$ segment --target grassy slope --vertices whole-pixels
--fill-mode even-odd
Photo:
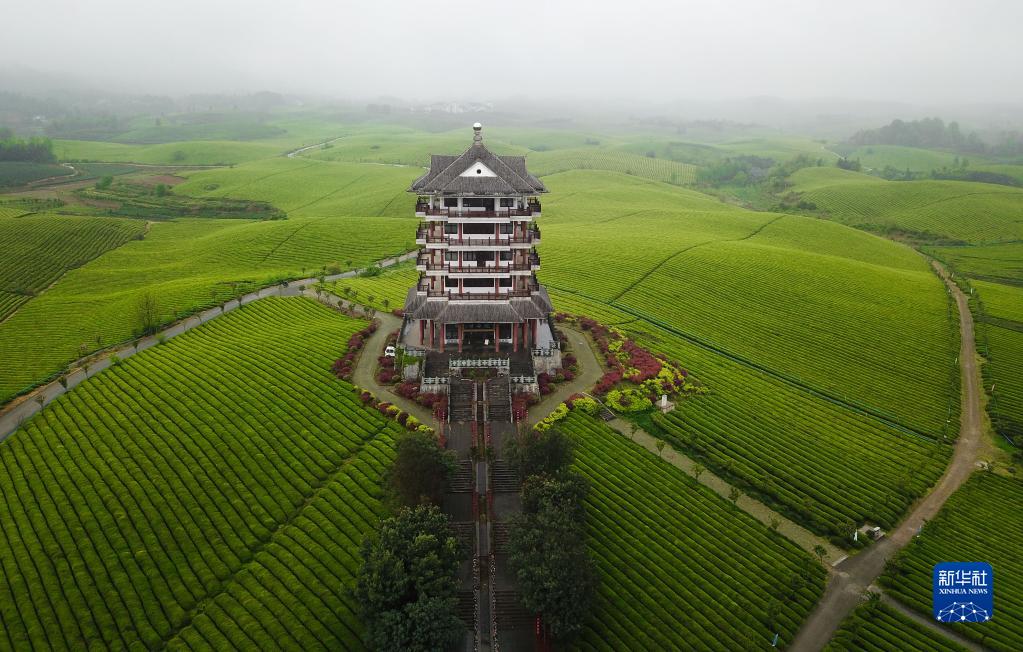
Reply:
[[[1013,286],[983,281],[974,281],[970,283],[983,301],[985,314],[994,317],[1023,323],[1023,287]]]
[[[1019,285],[1023,285],[1023,241],[1005,244],[985,246],[928,247],[927,252],[948,263],[958,272],[974,278]]]
[[[363,325],[305,299],[266,299],[139,355],[89,380],[52,404],[0,447],[0,514],[4,523],[0,562],[5,580],[0,586],[0,648],[23,649],[30,645],[55,649],[98,647],[183,647],[331,649],[358,647],[361,628],[347,587],[353,582],[359,545],[381,514],[379,477],[391,456],[394,427],[356,401],[350,386],[331,377],[329,366],[350,334]]]
[[[6,243],[5,255],[0,260],[0,319],[5,318],[13,308],[40,293],[67,271],[84,264],[106,251],[142,235],[145,226],[142,222],[117,219],[43,215],[34,215],[15,219],[0,217],[0,241]],[[11,307],[5,310],[5,302]]]
[[[887,182],[876,179],[864,180],[864,176],[835,169],[811,169],[798,170],[792,177],[794,191],[804,193],[804,198],[813,202],[832,219],[850,225],[874,230],[892,228],[915,231],[977,244],[1023,239],[1023,221],[1006,218],[1023,212],[1023,190],[1000,185],[953,181],[931,181]],[[828,176],[834,179],[834,183],[824,183]]]
[[[834,393],[891,414],[904,423],[935,434],[942,432],[952,392],[951,353],[955,337],[943,288],[918,255],[905,247],[838,226],[803,218],[742,211],[696,193],[608,173],[573,172],[547,178],[553,192],[544,209],[541,280],[560,291],[570,290],[651,316],[730,351]],[[614,265],[599,274],[592,273],[601,251],[614,251]]]
[[[859,159],[863,167],[880,170],[887,166],[891,166],[900,171],[908,169],[914,172],[923,172],[928,173],[933,170],[952,166],[953,162],[957,155],[953,153],[909,147],[886,145],[873,145],[856,148],[847,157],[851,159]]]
[[[925,526],[921,534],[899,553],[881,581],[893,595],[924,614],[930,614],[932,598],[932,570],[935,563],[952,560],[988,561],[994,568],[996,597],[994,618],[986,624],[953,626],[959,633],[974,639],[995,650],[1023,650],[1023,566],[1019,554],[1019,543],[1023,538],[1023,512],[1018,508],[1023,502],[1023,484],[1018,480],[985,473],[975,473],[946,503],[940,513]]]
[[[700,485],[675,468],[629,442],[593,417],[572,413],[561,426],[578,441],[575,466],[590,480],[592,490],[586,506],[590,531],[589,546],[603,577],[597,604],[578,646],[584,649],[626,649],[767,648],[775,631],[781,631],[782,640],[790,640],[823,589],[824,570],[800,549]],[[776,627],[771,626],[766,610],[775,601],[782,607]],[[800,578],[800,587],[793,596],[782,595],[792,577]]]
[[[221,169],[188,173],[189,181],[176,187],[174,192],[213,197],[223,196],[267,201],[284,210],[292,217],[378,216],[411,218],[414,214],[415,197],[406,192],[409,185],[420,173],[417,169],[349,163],[332,163],[301,158],[288,159],[283,157],[257,161],[230,169]],[[409,249],[414,245],[414,229],[409,228]]]

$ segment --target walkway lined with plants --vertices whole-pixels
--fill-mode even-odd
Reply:
[[[25,421],[39,412],[48,404],[85,380],[110,367],[114,361],[125,359],[250,303],[272,296],[298,296],[302,291],[298,288],[314,285],[318,279],[306,278],[268,287],[246,294],[225,304],[196,313],[156,333],[74,361],[69,366],[70,371],[59,379],[41,386],[29,393],[14,399],[0,410],[0,443],[17,430]],[[388,267],[413,258],[417,252],[410,252],[403,255],[382,260],[376,264],[380,267]],[[343,273],[324,277],[326,281],[331,281],[354,277],[363,270],[350,270]],[[307,291],[312,296],[316,296],[311,291]]]

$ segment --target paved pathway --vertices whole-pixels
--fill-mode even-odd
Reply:
[[[961,335],[960,353],[962,397],[960,432],[950,465],[932,491],[916,503],[908,517],[889,535],[866,550],[838,564],[824,595],[799,632],[790,649],[797,651],[818,651],[825,646],[846,616],[859,604],[862,595],[883,571],[885,562],[912,540],[926,521],[934,517],[948,498],[969,476],[976,468],[977,454],[981,442],[982,416],[980,397],[980,385],[974,337],[974,327],[967,298],[948,277],[944,269],[935,262],[934,267],[954,296],[959,312]]]
[[[534,426],[553,411],[559,404],[574,394],[589,391],[598,381],[603,373],[587,337],[577,330],[560,325],[559,329],[566,334],[570,347],[568,352],[576,356],[579,368],[579,372],[573,380],[556,385],[555,391],[545,397],[536,405],[531,407],[527,415],[526,421],[529,426]]]
[[[0,409],[0,442],[12,434],[23,422],[40,411],[47,404],[87,378],[99,373],[110,366],[112,355],[124,359],[158,344],[161,339],[168,340],[248,303],[271,296],[296,296],[300,294],[299,286],[310,286],[318,282],[314,277],[289,282],[287,286],[275,285],[247,294],[236,300],[232,300],[223,305],[208,309],[177,322],[157,333],[71,362],[68,366],[69,372],[65,375],[66,389],[57,379],[9,402]],[[382,267],[386,267],[414,258],[417,252],[410,252],[399,256],[385,259],[376,263]],[[325,277],[327,281],[354,277],[360,270],[350,271]]]

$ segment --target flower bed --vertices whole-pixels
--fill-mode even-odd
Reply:
[[[607,370],[596,384],[593,391],[613,411],[619,413],[637,413],[651,410],[662,393],[674,397],[706,393],[706,389],[677,362],[650,352],[626,337],[621,330],[607,327],[590,318],[557,313],[555,321],[572,323],[590,333],[606,362]],[[537,428],[543,430],[564,418],[573,410],[580,409],[589,414],[598,414],[600,407],[595,399],[576,393],[557,407],[552,413],[538,424]],[[564,356],[572,364],[576,363],[574,356]]]
[[[357,387],[353,387],[361,402],[365,405],[373,407],[383,415],[393,420],[403,426],[410,431],[419,431],[433,433],[434,430],[421,422],[413,416],[402,410],[397,406],[385,401],[378,401],[374,395],[370,392]]]
[[[590,318],[557,313],[554,319],[576,324],[580,329],[589,332],[604,358],[607,369],[594,388],[595,395],[606,397],[613,410],[629,412],[640,411],[650,408],[662,394],[673,395],[704,393],[707,389],[697,382],[680,363],[655,354],[640,346],[617,328],[605,326]]]
[[[351,379],[358,353],[364,346],[365,340],[377,330],[378,326],[378,322],[372,320],[366,327],[352,335],[347,342],[347,351],[344,356],[336,360],[331,367],[332,372],[339,378],[347,381]]]

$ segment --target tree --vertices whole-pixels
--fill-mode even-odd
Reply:
[[[522,479],[533,475],[544,474],[553,475],[568,467],[572,460],[574,443],[558,429],[553,427],[543,431],[535,430],[523,433],[507,442],[504,453],[512,466],[516,467]]]
[[[737,506],[737,500],[741,497],[742,493],[737,487],[731,486],[728,497],[733,504]]]
[[[154,192],[157,197],[165,197],[168,193],[168,185],[160,183],[155,186]]]
[[[395,499],[403,506],[411,506],[429,503],[440,504],[449,479],[457,466],[454,451],[443,451],[433,433],[414,431],[402,435],[398,441],[396,458],[387,476],[388,484]]]
[[[824,564],[824,559],[829,555],[825,547],[817,543],[813,549],[814,554],[819,558],[821,564]]]
[[[692,466],[692,473],[696,480],[699,481],[699,479],[702,474],[706,469],[704,465],[699,462],[694,462]]]
[[[772,532],[777,532],[780,526],[781,522],[777,517],[772,517],[770,520],[769,527]]]
[[[135,308],[136,325],[140,335],[149,335],[155,332],[160,323],[159,311],[157,301],[155,295],[150,292],[145,292],[137,298]]]
[[[657,451],[659,456],[662,456],[663,450],[665,447],[665,441],[659,438],[655,443],[655,447]]]
[[[109,188],[112,184],[113,178],[111,175],[107,175],[100,178],[95,184],[95,188],[101,190]]]
[[[518,579],[522,603],[528,610],[540,613],[556,639],[566,641],[581,631],[596,593],[599,578],[585,545],[586,530],[584,500],[589,487],[585,479],[570,470],[556,476],[531,476],[523,485],[523,512],[513,519],[508,546],[510,566]]]
[[[634,422],[630,422],[630,427],[631,439],[634,441],[639,428],[638,424]]]
[[[396,649],[422,651],[452,647],[463,636],[464,626],[456,614],[459,563],[467,556],[450,527],[448,519],[436,506],[418,506],[413,508],[403,508],[397,515],[382,522],[376,535],[363,542],[361,553],[363,561],[356,580],[354,595],[361,608],[362,621],[366,624],[366,642],[371,649],[390,650]]]

